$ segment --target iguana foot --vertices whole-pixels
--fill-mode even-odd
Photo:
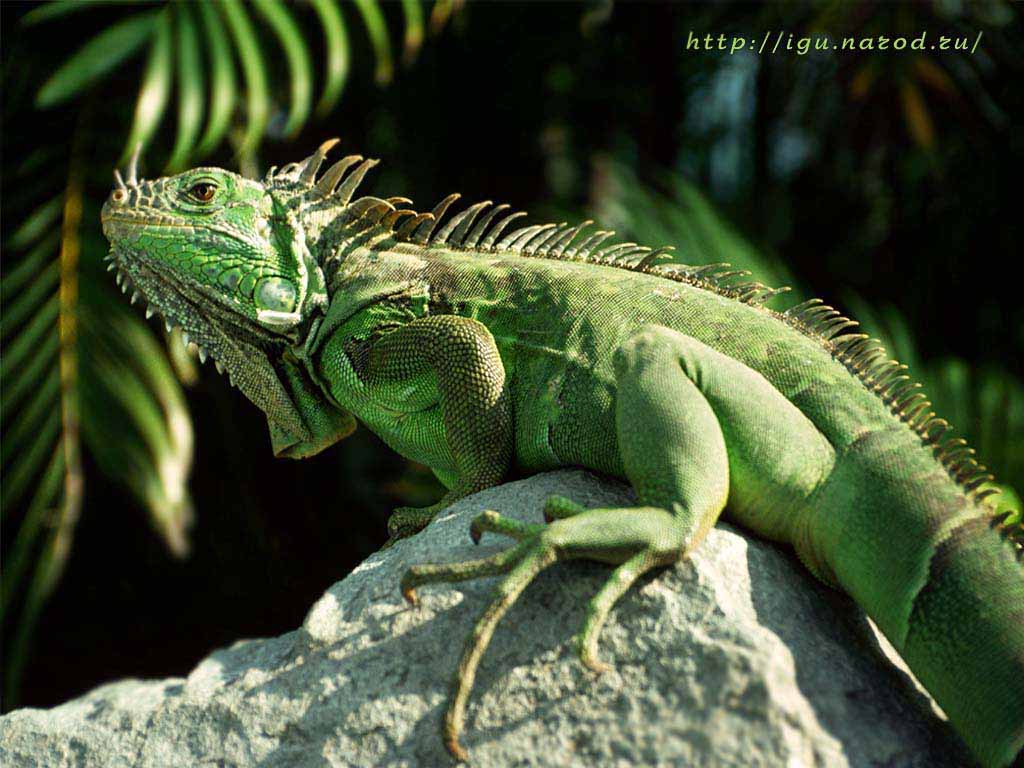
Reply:
[[[426,583],[455,582],[499,574],[508,574],[497,586],[493,600],[470,633],[456,672],[454,690],[444,721],[444,743],[453,756],[464,761],[468,756],[459,739],[463,729],[466,707],[479,663],[498,623],[537,574],[559,560],[586,558],[614,563],[618,566],[601,590],[590,600],[578,641],[579,657],[588,668],[600,672],[609,668],[598,659],[598,635],[613,605],[641,575],[655,567],[673,562],[683,557],[689,537],[677,519],[667,511],[654,507],[587,509],[560,497],[552,497],[545,506],[545,517],[553,521],[548,525],[523,523],[487,510],[473,519],[470,532],[475,543],[484,532],[494,532],[516,539],[519,544],[489,557],[459,563],[412,566],[401,579],[401,590],[408,603],[417,604],[416,588]]]

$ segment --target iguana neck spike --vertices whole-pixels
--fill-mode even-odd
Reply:
[[[340,205],[347,205],[351,199],[355,191],[369,170],[380,162],[375,159],[367,159],[362,162],[342,183],[335,194]]]
[[[333,194],[335,188],[348,168],[364,159],[361,155],[351,155],[343,158],[332,165],[321,177],[314,187],[309,196],[310,198],[315,199],[325,198]]]
[[[413,241],[420,244],[426,244],[430,239],[435,228],[449,207],[462,196],[458,193],[452,193],[439,202],[431,212],[432,218],[424,220],[412,237]]]
[[[300,183],[306,186],[312,186],[320,167],[328,152],[339,142],[339,138],[332,138],[322,143],[316,151],[302,163],[299,179]]]

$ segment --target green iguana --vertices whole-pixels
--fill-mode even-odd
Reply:
[[[673,262],[670,249],[608,243],[613,233],[563,224],[509,226],[522,214],[486,200],[445,217],[458,195],[447,196],[430,213],[416,213],[408,199],[354,195],[374,161],[348,156],[319,173],[333,139],[304,161],[268,171],[262,183],[213,167],[150,181],[137,179],[137,154],[102,209],[103,224],[120,284],[190,338],[266,414],[276,455],[312,456],[350,433],[359,419],[402,455],[429,466],[448,490],[437,505],[396,510],[388,523],[393,538],[413,534],[455,500],[501,482],[511,467],[530,473],[572,465],[627,479],[639,498],[635,508],[586,509],[556,496],[542,510],[547,525],[517,523],[489,510],[472,521],[471,536],[498,532],[519,542],[499,555],[469,562],[413,567],[402,580],[402,592],[414,604],[419,586],[507,573],[464,647],[444,725],[444,739],[453,756],[465,758],[459,739],[476,668],[499,620],[538,573],[558,561],[584,557],[616,566],[607,583],[590,601],[578,640],[582,663],[599,672],[598,635],[613,605],[643,573],[687,557],[722,514],[760,536],[789,544],[814,576],[850,594],[883,631],[985,766],[1024,761],[1024,528],[990,506],[987,474],[898,364],[836,311],[814,299],[778,312],[764,305],[777,292],[719,265],[692,267]]]

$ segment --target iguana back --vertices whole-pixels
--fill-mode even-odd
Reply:
[[[692,552],[722,510],[753,532],[791,544],[814,574],[852,595],[883,630],[985,764],[1006,765],[1024,748],[1024,583],[1020,568],[1022,527],[988,507],[988,475],[896,363],[832,309],[812,300],[778,313],[763,306],[776,292],[724,268],[675,265],[666,250],[605,243],[610,233],[589,234],[586,225],[532,225],[510,230],[507,207],[481,203],[447,217],[454,195],[427,214],[404,208],[404,198],[353,197],[372,161],[346,157],[318,176],[329,142],[304,162],[269,172],[262,185],[216,169],[200,169],[156,182],[138,182],[133,170],[103,210],[117,266],[153,306],[226,365],[228,374],[267,415],[277,452],[301,457],[325,448],[362,420],[401,453],[430,465],[450,490],[440,503],[424,510],[399,510],[392,519],[394,534],[413,533],[456,498],[499,482],[513,464],[529,472],[556,466],[582,466],[623,477],[637,490],[639,507],[588,511],[556,498],[544,510],[550,525],[526,526],[487,512],[474,523],[473,535],[492,530],[520,541],[513,549],[474,563],[416,567],[402,583],[411,601],[419,584],[507,572],[494,604],[481,620],[463,655],[444,734],[453,754],[464,755],[457,739],[477,663],[499,619],[537,572],[561,559],[587,557],[617,564],[615,575],[591,602],[579,644],[584,663],[601,670],[596,653],[599,629],[615,600],[643,573]]]

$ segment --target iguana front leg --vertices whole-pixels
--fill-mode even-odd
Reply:
[[[798,501],[813,491],[832,465],[833,450],[811,423],[759,374],[691,338],[666,328],[652,326],[635,332],[616,353],[616,439],[627,477],[637,491],[639,506],[630,508],[585,509],[562,498],[550,499],[543,512],[550,525],[524,524],[487,511],[475,519],[470,532],[475,540],[486,530],[518,539],[515,547],[488,558],[458,564],[413,566],[404,576],[401,587],[406,599],[415,604],[417,587],[429,582],[458,581],[507,572],[494,598],[469,637],[457,669],[453,694],[444,723],[444,742],[455,757],[467,758],[459,739],[477,666],[498,622],[540,570],[562,560],[589,558],[617,565],[605,586],[590,601],[577,643],[582,662],[598,672],[604,668],[597,655],[598,634],[616,600],[647,570],[681,560],[698,545],[720,515],[730,494],[730,483],[756,476],[767,478],[773,485],[771,494],[789,516],[772,519],[767,526],[791,537],[800,520]],[[778,460],[781,451],[789,452],[793,461]]]
[[[438,315],[414,320],[381,337],[369,350],[363,380],[376,401],[398,411],[412,411],[434,403],[439,405],[447,451],[454,465],[445,475],[455,477],[443,499],[426,508],[402,508],[395,510],[388,522],[390,542],[423,529],[438,512],[465,496],[499,483],[503,478],[511,461],[514,437],[510,401],[506,390],[504,368],[492,336],[484,325],[472,319],[451,315]],[[422,436],[412,435],[408,439],[422,441]]]

